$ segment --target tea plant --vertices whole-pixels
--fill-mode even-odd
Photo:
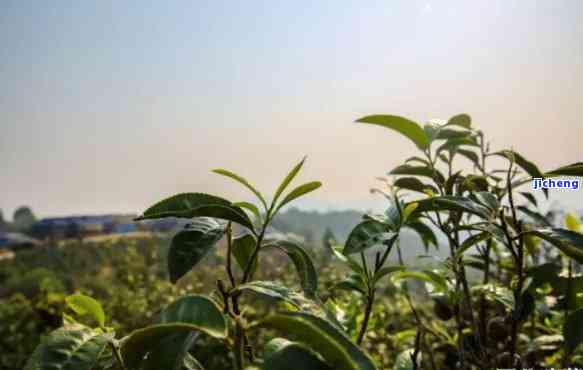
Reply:
[[[365,350],[371,325],[386,309],[378,302],[387,281],[397,287],[413,317],[414,327],[405,332],[388,333],[386,340],[412,338],[408,348],[400,353],[388,353],[398,369],[458,369],[581,364],[582,357],[577,347],[583,340],[583,288],[579,265],[583,260],[583,240],[576,217],[566,216],[567,228],[554,227],[552,218],[539,212],[537,198],[528,192],[517,190],[535,178],[583,175],[583,162],[545,172],[513,150],[491,151],[482,132],[472,127],[470,116],[461,114],[444,123],[429,123],[423,127],[409,119],[388,115],[367,116],[356,122],[382,126],[403,134],[416,145],[420,153],[391,171],[383,189],[376,189],[389,203],[386,213],[365,215],[343,245],[332,245],[332,252],[351,272],[325,295],[318,287],[319,273],[305,248],[295,238],[274,233],[269,225],[284,206],[321,186],[320,181],[308,182],[285,193],[305,163],[303,159],[284,179],[269,200],[243,177],[221,168],[213,171],[245,186],[256,198],[256,202],[233,202],[213,195],[198,193],[178,194],[152,205],[138,220],[174,217],[189,219],[190,223],[173,237],[168,254],[168,267],[171,283],[176,283],[224,239],[225,257],[223,278],[216,281],[216,289],[208,295],[183,295],[161,311],[153,323],[118,339],[98,301],[79,294],[66,298],[71,312],[65,316],[65,325],[45,339],[31,357],[25,369],[202,369],[192,346],[204,336],[220,341],[230,352],[216,356],[227,356],[234,369],[315,369],[370,370],[379,368]],[[406,228],[419,234],[428,254],[432,248],[447,247],[450,255],[431,268],[412,268],[403,260],[400,240]],[[272,280],[255,280],[256,273],[263,268],[261,256],[278,251],[288,256],[298,275],[300,291]],[[362,314],[356,315],[357,333],[353,335],[335,301],[346,297],[354,308],[361,304]],[[251,297],[262,297],[279,302],[275,311],[257,319],[248,314],[256,303]],[[411,280],[421,281],[433,300],[433,315],[428,315],[425,305],[416,298],[424,292],[412,289]],[[495,156],[506,161],[501,169],[489,168]],[[480,271],[479,281],[470,280],[469,268]],[[344,297],[338,288],[355,293]],[[398,264],[390,264],[391,256],[396,254]]]

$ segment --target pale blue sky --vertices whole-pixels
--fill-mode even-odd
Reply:
[[[254,181],[266,191],[275,187],[288,168],[305,154],[310,156],[302,180],[321,179],[325,187],[300,204],[307,208],[368,208],[381,201],[367,194],[375,179],[415,151],[406,140],[377,128],[358,126],[350,122],[367,113],[395,113],[421,121],[468,112],[493,141],[495,147],[513,147],[546,168],[583,160],[583,1],[575,1],[122,1],[3,1],[0,5],[0,208],[8,215],[20,204],[29,204],[40,216],[72,213],[139,212],[157,199],[180,191],[204,191],[248,200],[247,193],[225,179],[209,173],[209,168],[230,168]],[[582,205],[582,191],[564,198]]]

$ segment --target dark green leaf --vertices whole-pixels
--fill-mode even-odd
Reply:
[[[456,151],[456,153],[464,157],[473,163],[476,167],[481,168],[480,160],[477,154],[474,152],[470,150],[458,148]]]
[[[480,192],[472,193],[472,197],[478,202],[493,211],[497,211],[500,206],[498,199],[491,193],[483,191]]]
[[[400,165],[392,170],[389,174],[392,175],[399,175],[420,176],[427,177],[433,179],[436,183],[441,184],[445,183],[445,178],[440,172],[429,167],[422,166]]]
[[[230,171],[223,169],[213,169],[212,172],[228,177],[238,182],[243,185],[247,188],[253,193],[254,193],[264,206],[267,210],[267,204],[262,194],[252,185],[244,178]]]
[[[406,227],[413,229],[421,238],[423,243],[426,250],[428,250],[431,245],[435,246],[436,250],[438,248],[438,244],[437,239],[432,229],[428,226],[420,221],[410,221],[406,223]]]
[[[270,316],[258,323],[255,327],[266,327],[276,329],[294,337],[299,342],[311,348],[318,349],[319,353],[330,367],[336,370],[374,370],[375,367],[371,359],[359,348],[342,332],[329,322],[319,317],[309,314],[301,312],[288,312]]]
[[[454,130],[446,128],[441,128],[438,132],[436,138],[438,140],[443,140],[454,139],[465,138],[469,136],[471,132],[465,131]]]
[[[525,234],[532,234],[545,240],[557,247],[568,256],[574,259],[579,263],[583,263],[583,235],[569,230],[557,228],[548,228],[546,229],[541,229],[529,231],[526,231]]]
[[[146,354],[159,347],[160,342],[172,335],[187,334],[194,332],[203,332],[215,338],[222,339],[227,336],[227,323],[219,307],[207,297],[196,295],[181,297],[164,310],[160,316],[160,324],[153,325],[135,331],[121,341],[121,354],[128,369],[135,369],[142,361]]]
[[[223,338],[227,335],[226,328],[226,320],[221,310],[216,303],[206,296],[198,295],[189,295],[187,296],[182,296],[162,311],[159,319],[161,324],[169,324],[182,323],[198,327],[200,331],[202,331],[216,338]]]
[[[357,253],[362,251],[375,245],[377,245],[396,237],[396,234],[390,231],[387,225],[373,220],[366,220],[357,225],[350,233],[344,247],[343,254],[346,255]]]
[[[535,197],[530,193],[524,192],[520,192],[521,195],[527,199],[530,203],[536,207],[538,207],[538,203]]]
[[[566,176],[583,177],[583,162],[578,162],[565,166],[561,167],[557,169],[547,172],[544,177],[559,176]]]
[[[492,238],[492,234],[488,232],[481,232],[470,237],[463,241],[463,242],[459,250],[455,252],[459,255],[457,256],[461,255],[470,248],[477,244],[481,242],[489,239]]]
[[[100,303],[91,297],[80,294],[74,294],[66,297],[66,302],[69,308],[70,308],[77,314],[82,316],[87,315],[91,316],[97,323],[101,327],[105,327],[105,321],[106,319],[104,311]]]
[[[531,222],[535,225],[547,227],[551,227],[552,226],[550,222],[541,214],[538,212],[530,210],[527,208],[523,206],[518,206],[517,209],[521,212],[527,216],[534,222]]]
[[[161,201],[146,210],[142,216],[135,220],[155,219],[169,217],[187,218],[202,217],[210,217],[223,219],[234,222],[253,230],[253,224],[245,212],[241,209],[231,204],[228,200],[207,194],[199,193],[183,193],[171,197]]]
[[[191,333],[181,333],[173,334],[163,338],[148,354],[147,358],[142,361],[141,370],[158,370],[162,369],[173,370],[182,370],[185,368],[189,370],[205,370],[202,366],[196,359],[189,355],[188,351],[201,333],[189,332]]]
[[[434,193],[438,192],[434,186],[426,184],[414,177],[401,177],[394,182],[394,186],[404,189],[424,193],[428,190],[432,191]]]
[[[168,268],[171,282],[175,283],[198,263],[203,259],[203,258],[223,236],[226,230],[225,227],[212,218],[201,217],[194,220],[194,222],[185,229],[179,232],[173,237],[168,254]]]
[[[501,156],[508,159],[509,161],[513,161],[527,173],[533,178],[540,178],[544,177],[542,173],[536,165],[532,162],[528,160],[518,153],[510,150],[505,150],[491,154],[494,155]]]
[[[290,240],[283,238],[268,238],[265,242],[264,247],[274,247],[286,253],[293,263],[300,279],[300,283],[306,296],[310,298],[315,296],[318,286],[318,276],[313,263],[309,255],[301,246]]]
[[[371,115],[359,119],[355,122],[373,124],[388,128],[396,131],[407,137],[411,140],[421,149],[426,149],[429,145],[429,139],[424,131],[417,123],[402,117],[391,115]]]
[[[476,147],[479,146],[476,141],[474,137],[466,137],[462,138],[455,138],[449,139],[444,143],[436,149],[436,154],[439,155],[443,152],[446,151],[454,153],[463,146],[472,146]]]
[[[101,333],[82,326],[76,326],[58,329],[50,334],[48,337],[39,344],[25,366],[24,370],[91,370],[97,363],[100,356],[108,344],[113,339],[113,335],[109,333]]]
[[[257,244],[257,240],[253,235],[249,234],[244,234],[233,238],[232,252],[239,266],[240,266],[243,272],[246,268],[252,257]],[[257,260],[255,260],[250,273],[252,277],[257,267]]]
[[[334,286],[334,289],[338,289],[352,291],[356,291],[366,296],[367,289],[366,284],[361,275],[354,273],[342,280]]]
[[[468,129],[472,128],[471,127],[471,117],[467,114],[459,114],[455,116],[454,116],[447,122],[446,126],[452,125],[459,126]]]
[[[492,211],[486,207],[468,198],[460,196],[443,196],[439,197],[435,197],[418,201],[416,201],[419,205],[414,213],[437,211],[454,211],[471,213],[480,217],[488,219],[492,215]]]
[[[266,370],[332,370],[329,366],[320,359],[316,353],[299,343],[292,342],[282,338],[275,338],[267,343],[265,352],[264,361],[261,369]]]

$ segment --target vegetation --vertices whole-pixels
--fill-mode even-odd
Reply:
[[[255,196],[256,202],[233,202],[217,196],[199,193],[178,194],[149,207],[138,220],[178,217],[190,219],[190,223],[172,238],[167,253],[167,270],[170,283],[162,283],[154,277],[166,275],[154,259],[143,263],[136,287],[126,275],[138,257],[129,250],[111,250],[112,254],[129,264],[109,280],[117,304],[112,304],[91,286],[99,269],[99,260],[83,259],[87,280],[75,287],[84,291],[64,298],[63,326],[48,334],[27,361],[25,369],[319,369],[473,369],[583,366],[583,358],[579,345],[583,340],[583,313],[580,265],[583,261],[583,241],[578,218],[561,211],[544,215],[539,209],[536,196],[518,189],[536,177],[583,176],[583,162],[544,172],[514,150],[492,151],[482,132],[474,128],[468,115],[460,114],[443,123],[420,124],[394,115],[372,115],[357,120],[399,132],[415,144],[420,154],[391,170],[376,192],[383,196],[388,207],[383,215],[366,214],[340,246],[326,233],[335,264],[327,264],[324,253],[319,268],[308,248],[292,237],[271,232],[274,219],[285,205],[321,186],[317,180],[289,189],[306,161],[296,164],[269,199],[244,178],[224,169],[212,170],[246,187]],[[406,264],[401,241],[406,229],[419,234],[426,251],[420,258],[434,260],[434,264]],[[204,296],[198,287],[178,289],[192,269],[198,278],[214,279],[214,288]],[[45,283],[37,294],[48,294],[61,288]],[[269,268],[282,263],[280,256],[288,258],[289,268]],[[116,284],[131,286],[125,297]],[[140,320],[124,327],[118,320]],[[37,279],[46,279],[47,271],[40,271]],[[437,248],[445,249],[445,255],[435,252]],[[294,270],[296,285],[289,275]]]

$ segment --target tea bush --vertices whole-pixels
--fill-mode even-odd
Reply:
[[[247,188],[256,200],[233,202],[211,194],[189,193],[174,195],[149,207],[138,220],[176,217],[190,219],[190,223],[172,238],[166,259],[170,283],[175,284],[191,270],[204,269],[204,256],[216,251],[218,240],[225,240],[222,273],[211,292],[173,296],[162,310],[155,313],[151,296],[161,301],[167,290],[154,288],[149,274],[128,277],[121,269],[119,277],[131,292],[112,308],[104,307],[88,295],[76,294],[65,298],[69,312],[64,317],[64,325],[47,336],[30,357],[24,369],[185,369],[218,368],[282,370],[287,369],[478,369],[583,365],[579,345],[583,339],[582,288],[579,263],[583,262],[583,239],[576,217],[559,218],[540,212],[537,197],[523,189],[534,178],[583,175],[583,163],[576,163],[546,172],[514,150],[492,151],[481,130],[474,128],[468,115],[460,114],[443,123],[418,124],[400,116],[374,115],[361,118],[356,122],[380,126],[401,133],[415,145],[419,153],[392,170],[375,191],[383,196],[387,211],[383,214],[366,214],[341,246],[330,243],[334,257],[345,267],[325,278],[328,270],[319,271],[306,247],[293,238],[271,232],[271,223],[282,207],[322,186],[317,180],[289,189],[305,163],[304,159],[293,168],[269,198],[243,177],[224,169],[212,170]],[[436,260],[434,264],[406,265],[399,240],[405,230],[415,231],[427,250],[424,258]],[[279,254],[287,257],[295,272],[298,289],[284,274],[280,278],[260,276],[270,257]],[[113,316],[130,320],[135,311],[146,310],[150,321],[128,333],[120,332],[109,309],[120,309]],[[433,250],[446,247],[448,258],[439,258]],[[133,256],[126,261],[128,272],[137,257]],[[397,264],[391,264],[388,256],[396,256]]]

